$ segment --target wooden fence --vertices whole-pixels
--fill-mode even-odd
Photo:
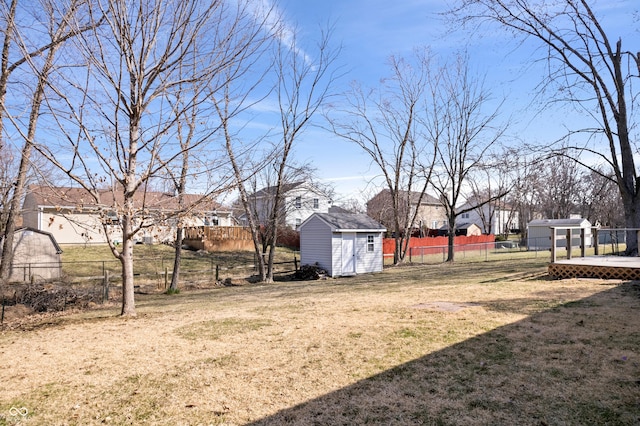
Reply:
[[[253,250],[253,244],[249,228],[233,226],[229,227],[221,226],[201,226],[185,228],[185,233],[184,244],[197,250],[216,251],[226,251],[249,250]]]

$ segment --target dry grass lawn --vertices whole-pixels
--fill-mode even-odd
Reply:
[[[390,268],[379,274],[332,280],[251,285],[182,292],[178,295],[138,295],[138,318],[119,318],[117,304],[85,312],[39,317],[16,325],[6,324],[0,333],[0,424],[51,425],[213,425],[353,425],[357,424],[426,425],[585,425],[589,424],[640,425],[640,283],[596,280],[546,280],[544,259],[518,261]]]

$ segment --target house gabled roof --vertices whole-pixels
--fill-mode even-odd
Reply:
[[[297,182],[287,183],[283,184],[281,190],[281,194],[284,195],[293,190],[298,188],[305,187],[308,191],[316,193],[321,194],[321,192],[313,186],[304,181],[299,181]],[[249,196],[251,198],[261,198],[265,197],[270,198],[274,196],[276,192],[277,186],[268,186],[257,191]]]
[[[101,203],[96,203],[95,199],[85,188],[71,187],[58,187],[31,185],[28,189],[28,193],[33,199],[37,206],[48,206],[62,208],[106,208],[123,205],[123,195],[121,190],[104,189],[98,192]],[[179,210],[178,196],[162,192],[138,190],[134,196],[134,208],[146,208],[154,210],[160,210],[175,211]],[[214,200],[195,194],[184,194],[184,202],[185,206],[198,205],[192,210],[201,212],[208,211],[219,211],[222,206]]]
[[[367,232],[382,232],[386,231],[386,228],[366,214],[340,213],[315,213],[299,226],[302,228],[311,220],[315,217],[319,218],[329,226],[332,230],[332,232],[347,232],[352,231]]]
[[[30,227],[19,227],[14,230],[14,234],[25,232],[31,232],[44,235],[50,239],[54,248],[55,248],[57,254],[63,253],[63,251],[57,242],[55,238],[51,233],[34,228]],[[4,243],[4,236],[0,241],[0,252]]]
[[[496,211],[510,211],[514,208],[512,204],[507,202],[500,201],[499,203],[486,203],[486,199],[480,199],[476,197],[472,196],[466,199],[465,203],[460,206],[457,210],[465,209],[470,207],[474,209],[480,209],[479,204],[485,203],[483,206],[487,206],[489,205]]]
[[[400,190],[402,191],[398,191],[399,195],[404,198],[408,195],[410,199],[411,204],[417,205],[420,198],[420,192],[412,191],[404,191]],[[435,197],[429,194],[425,193],[424,194],[421,201],[421,205],[435,205],[439,206],[443,204]],[[386,196],[390,197],[391,190],[387,189],[383,189],[377,194],[368,201],[370,201],[378,197],[382,196]]]

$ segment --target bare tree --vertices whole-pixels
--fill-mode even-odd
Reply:
[[[538,210],[545,218],[556,219],[569,218],[570,215],[578,212],[581,199],[582,189],[582,176],[579,165],[568,156],[553,155],[538,162],[538,166],[541,173],[538,192]]]
[[[15,172],[17,169],[14,153],[11,146],[4,145],[0,145],[0,235],[4,235],[5,228],[7,224],[7,220],[11,204],[11,200],[13,193],[15,178]]]
[[[565,102],[584,112],[583,117],[589,117],[594,126],[582,129],[572,129],[573,134],[586,135],[585,142],[575,146],[578,152],[597,158],[602,161],[583,160],[578,156],[573,157],[576,161],[597,173],[597,165],[604,162],[613,172],[613,179],[617,186],[624,206],[626,228],[640,228],[640,179],[634,158],[637,148],[630,133],[636,126],[634,112],[638,105],[638,85],[632,83],[640,78],[640,54],[636,51],[624,50],[622,38],[613,36],[607,29],[592,2],[585,0],[567,0],[556,2],[525,0],[463,0],[460,5],[453,13],[463,22],[483,23],[487,21],[499,24],[518,35],[533,39],[544,47],[549,73],[543,77],[545,86],[555,89],[551,97],[552,101]],[[634,254],[639,250],[636,232],[629,232],[627,236],[627,254]],[[601,137],[605,140],[606,147],[598,148]]]
[[[249,182],[255,181],[254,177],[265,165],[264,159],[254,160],[260,144],[260,139],[247,144],[234,129],[235,120],[241,121],[240,116],[256,102],[249,99],[249,94],[257,88],[255,84],[247,89],[243,88],[237,92],[234,91],[234,83],[237,79],[231,76],[244,76],[247,72],[248,66],[239,61],[234,68],[229,69],[227,82],[218,93],[213,92],[210,97],[212,103],[220,120],[223,133],[224,146],[229,160],[238,193],[238,205],[244,212],[245,222],[248,226],[252,237],[254,252],[257,258],[261,258],[260,237],[260,222],[250,200],[250,190],[247,186]],[[261,281],[266,281],[266,269],[263,261],[257,259],[258,273]]]
[[[203,107],[206,97],[206,92],[199,87],[209,84],[203,77],[198,81],[186,76],[185,81],[189,82],[189,87],[177,91],[174,99],[169,101],[176,113],[181,115],[175,124],[173,136],[179,145],[180,156],[174,159],[176,164],[166,164],[166,177],[170,184],[171,190],[175,193],[179,207],[173,220],[176,229],[174,243],[174,261],[170,285],[166,293],[170,294],[178,292],[184,236],[185,222],[191,218],[192,211],[202,205],[208,205],[214,202],[215,196],[229,189],[231,184],[228,177],[220,172],[226,164],[226,156],[221,152],[217,152],[213,145],[209,142],[218,131],[220,126],[216,123],[211,124],[209,119],[203,118],[214,114]],[[186,197],[189,182],[202,180],[206,189],[206,194],[194,204],[191,196],[188,201]],[[207,78],[213,78],[216,73],[211,73]],[[198,70],[192,70],[191,74],[198,74]]]
[[[617,227],[624,227],[624,213],[619,192],[617,189],[611,172],[607,173],[605,169],[597,173],[592,171],[588,171],[582,175],[582,190],[580,204],[582,217],[587,218],[593,225],[598,224],[612,228]]]
[[[522,147],[508,147],[503,154],[504,162],[511,175],[511,184],[509,194],[504,198],[517,213],[520,224],[520,233],[522,237],[526,237],[526,225],[540,214],[540,208],[539,204],[541,187],[544,181],[541,166],[543,163],[538,156],[534,156],[522,149]]]
[[[467,199],[467,206],[478,206],[475,210],[482,223],[483,232],[489,234],[502,234],[505,238],[520,220],[515,203],[511,202],[510,196],[516,185],[516,178],[518,171],[516,163],[520,158],[520,152],[512,148],[507,148],[488,154],[468,180],[470,195]]]
[[[276,42],[272,45],[274,54],[269,73],[262,76],[263,80],[250,87],[257,92],[266,87],[268,92],[257,100],[251,100],[245,95],[233,95],[230,89],[217,97],[217,106],[225,131],[226,146],[236,179],[240,202],[245,211],[245,216],[252,233],[261,282],[273,282],[273,264],[278,235],[278,227],[285,207],[282,203],[285,185],[292,182],[292,171],[299,170],[295,165],[292,156],[297,142],[305,129],[312,124],[313,117],[329,96],[331,86],[336,77],[333,68],[337,53],[330,45],[330,31],[323,32],[317,45],[313,51],[306,48],[293,29],[287,26],[279,15],[272,10],[270,19],[265,21],[265,26]],[[261,102],[273,100],[280,125],[250,144],[243,144],[239,142],[240,134],[232,130],[232,122],[240,119],[240,113]],[[266,169],[272,189],[270,206],[263,222],[253,207],[250,186],[253,181],[253,193],[257,191],[258,174]],[[266,82],[273,75],[275,84],[268,88]],[[263,245],[269,249],[265,257]],[[243,168],[242,163],[253,166]],[[256,156],[256,150],[262,154]],[[235,70],[233,74],[243,71]]]
[[[288,178],[291,170],[293,151],[304,130],[312,124],[312,120],[318,111],[327,101],[336,77],[334,66],[339,51],[331,47],[331,29],[323,30],[317,44],[313,50],[302,43],[299,35],[283,25],[275,32],[280,42],[275,50],[274,69],[276,76],[275,96],[277,100],[280,124],[273,137],[277,139],[274,144],[274,166],[275,170],[274,201],[267,222],[268,233],[265,237],[269,244],[269,249],[266,261],[266,282],[273,282],[273,265],[278,235],[278,225],[283,209],[282,203],[284,185],[291,182]]]
[[[394,264],[403,263],[420,206],[427,190],[434,165],[437,139],[424,134],[423,126],[429,100],[427,90],[429,81],[438,77],[432,73],[430,52],[425,48],[415,52],[414,62],[396,57],[390,58],[391,75],[379,90],[367,91],[356,85],[345,96],[346,106],[332,111],[328,119],[335,134],[357,145],[367,153],[382,175],[385,186],[391,198],[390,209],[393,219],[392,231],[395,239]]]
[[[40,7],[47,17],[40,25],[38,33],[42,32],[45,36],[29,38],[37,33],[34,28],[18,26],[18,22],[24,22],[18,15],[18,0],[12,0],[9,4],[3,3],[0,9],[4,26],[2,30],[3,40],[0,68],[0,134],[7,134],[5,121],[10,122],[11,134],[18,136],[10,143],[21,147],[17,170],[11,188],[7,188],[2,227],[4,239],[0,264],[0,280],[6,280],[10,273],[10,267],[13,257],[13,236],[32,161],[32,153],[36,139],[36,134],[47,87],[50,83],[50,77],[56,66],[57,53],[64,42],[94,26],[84,24],[80,18],[86,5],[84,0],[74,0],[69,3],[50,1],[42,1],[37,7],[32,5],[33,9],[23,9],[35,14],[40,12]],[[12,103],[20,103],[19,108],[8,104],[7,97],[12,75],[19,68],[24,70],[19,79],[24,81],[27,75],[32,77],[33,90],[28,94],[22,95],[14,91],[10,94]],[[28,120],[22,120],[23,105],[28,105]]]
[[[174,96],[169,101],[178,118],[174,126],[174,138],[180,145],[180,155],[174,159],[176,164],[166,163],[166,170],[169,181],[178,198],[180,212],[175,219],[176,229],[174,248],[174,264],[171,282],[168,292],[176,292],[178,288],[184,229],[184,220],[197,205],[187,205],[184,196],[190,182],[195,181],[206,182],[207,194],[201,201],[208,204],[215,194],[220,194],[235,186],[233,177],[226,172],[228,165],[227,152],[212,142],[223,134],[223,125],[219,119],[211,94],[218,92],[238,78],[238,73],[234,74],[228,71],[242,69],[247,63],[249,58],[255,57],[257,51],[264,42],[262,34],[263,23],[258,20],[247,2],[238,2],[236,11],[227,19],[233,30],[231,31],[221,24],[207,32],[207,39],[213,41],[214,45],[201,53],[208,64],[215,64],[209,68],[210,72],[203,73],[201,64],[197,62],[182,65],[178,71],[182,76],[179,85],[185,87],[176,90]],[[223,24],[224,19],[220,19],[218,23]]]
[[[84,68],[67,69],[59,78],[67,78],[67,90],[55,92],[71,120],[65,121],[62,115],[57,115],[65,145],[41,147],[43,153],[91,196],[97,205],[102,206],[104,215],[115,214],[122,236],[121,245],[108,236],[109,247],[122,266],[123,293],[121,315],[135,315],[133,259],[134,237],[142,230],[164,219],[148,216],[146,193],[152,181],[189,147],[182,146],[173,139],[175,127],[201,99],[199,95],[212,73],[224,68],[237,52],[226,49],[243,9],[232,2],[140,0],[134,4],[126,0],[94,1],[87,14],[92,21],[104,23],[78,39],[76,54],[85,60]],[[219,51],[230,52],[230,56],[219,57]],[[69,155],[55,155],[61,152]]]
[[[277,10],[272,7],[265,9],[257,9],[255,27],[258,31],[252,31],[253,35],[238,59],[225,68],[222,84],[212,87],[208,96],[221,126],[223,145],[228,158],[235,189],[238,191],[238,200],[236,204],[243,212],[245,221],[251,233],[254,251],[257,259],[258,274],[262,282],[266,281],[267,272],[261,248],[260,220],[251,204],[250,193],[256,191],[256,177],[271,161],[273,153],[264,146],[265,135],[247,137],[243,134],[246,126],[242,124],[251,110],[265,100],[272,93],[272,86],[265,83],[273,68],[272,62],[264,60],[273,43],[278,41],[272,30],[280,25]]]
[[[490,95],[484,88],[480,79],[473,77],[470,73],[466,56],[459,55],[451,66],[445,65],[442,70],[443,80],[432,82],[431,91],[434,100],[429,118],[428,131],[432,138],[437,141],[438,171],[432,179],[433,187],[438,194],[444,207],[448,223],[448,252],[447,261],[454,261],[454,240],[456,228],[456,221],[459,215],[468,212],[505,195],[504,193],[496,194],[479,204],[462,209],[457,209],[471,173],[480,167],[487,151],[500,139],[504,132],[504,127],[496,127],[499,107],[490,108]]]

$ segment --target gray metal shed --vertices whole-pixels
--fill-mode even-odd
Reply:
[[[312,265],[317,264],[328,272],[331,277],[383,271],[383,236],[386,229],[379,223],[365,214],[337,213],[315,213],[300,225],[300,251],[301,265]]]
[[[32,279],[48,281],[61,278],[61,257],[62,251],[52,234],[32,228],[18,228],[14,234],[14,258],[11,266],[10,281],[15,282],[27,282]],[[0,254],[1,256],[3,243],[0,240]]]
[[[571,230],[571,245],[574,247],[580,247],[581,229],[585,229],[585,244],[587,247],[592,245],[591,223],[587,219],[581,218],[573,218],[569,219],[544,219],[532,220],[527,226],[527,246],[529,250],[543,250],[551,248],[551,228],[563,228],[565,231],[557,230],[556,243],[556,247],[566,247],[566,228]]]

